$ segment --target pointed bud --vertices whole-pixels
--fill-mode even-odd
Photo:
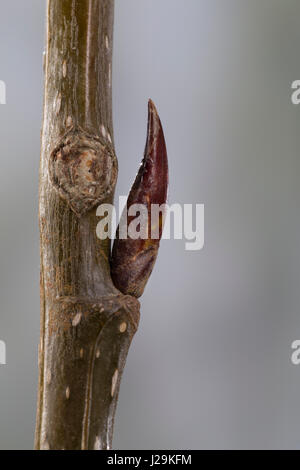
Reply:
[[[162,126],[157,111],[153,102],[149,99],[148,112],[148,130],[144,158],[127,200],[126,212],[122,216],[123,221],[127,222],[129,234],[125,240],[120,237],[120,226],[118,228],[112,252],[111,265],[111,274],[115,285],[122,293],[140,297],[143,292],[154,265],[157,255],[163,228],[163,213],[158,217],[151,217],[151,209],[155,203],[155,206],[166,204],[168,185],[168,164],[166,146]],[[148,218],[145,237],[136,239],[130,238],[130,224],[136,218],[128,214],[128,210],[135,204],[143,204]]]

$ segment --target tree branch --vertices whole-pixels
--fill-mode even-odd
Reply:
[[[114,0],[48,0],[47,43],[45,70],[45,90],[40,173],[40,204],[39,209],[41,264],[41,335],[39,355],[39,383],[35,448],[40,449],[111,449],[114,418],[121,378],[130,344],[139,324],[139,303],[136,298],[142,294],[156,259],[163,225],[162,218],[155,226],[158,230],[158,238],[152,241],[150,232],[146,240],[119,240],[117,236],[111,258],[109,238],[97,237],[97,206],[102,203],[112,203],[117,176],[117,161],[113,144],[111,84],[112,37]],[[148,225],[151,228],[151,204],[164,204],[167,196],[168,176],[168,162],[162,126],[154,104],[150,100],[149,105],[147,142],[144,159],[126,204],[142,203],[147,207]]]
[[[122,295],[113,285],[110,275],[109,256],[110,246],[108,240],[102,241],[96,237],[96,204],[112,202],[117,173],[116,159],[112,141],[111,66],[112,50],[113,0],[49,0],[45,78],[45,93],[40,174],[41,291],[41,337],[39,357],[40,369],[36,437],[36,449],[105,449],[111,446],[113,423],[120,381],[129,345],[138,325],[139,317],[139,303],[132,297]]]

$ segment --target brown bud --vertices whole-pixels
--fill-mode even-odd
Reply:
[[[127,226],[129,227],[134,217],[128,215],[128,209],[134,204],[142,204],[147,209],[148,217],[148,228],[146,238],[141,238],[135,239],[128,237],[125,239],[120,238],[120,226],[118,228],[112,252],[111,263],[111,274],[115,285],[122,293],[140,297],[143,292],[154,265],[158,252],[163,226],[163,216],[161,213],[158,222],[158,228],[154,226],[157,221],[151,219],[151,204],[161,205],[166,203],[168,186],[168,164],[166,146],[162,126],[157,111],[153,102],[149,99],[148,112],[148,131],[144,157],[138,173],[129,195],[125,209],[126,213],[121,216],[123,220],[127,218]],[[155,231],[157,234],[156,238],[150,237]]]

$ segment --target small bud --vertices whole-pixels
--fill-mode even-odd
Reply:
[[[118,228],[112,252],[111,263],[111,270],[112,278],[116,287],[124,294],[132,295],[139,298],[143,292],[154,265],[158,252],[163,226],[163,218],[162,213],[159,218],[158,225],[158,237],[154,238],[151,237],[153,226],[157,221],[151,219],[151,204],[161,205],[166,203],[168,187],[168,164],[166,146],[162,126],[157,111],[153,102],[149,99],[148,112],[148,129],[146,146],[143,160],[136,178],[129,195],[125,209],[126,213],[121,218],[127,217],[127,228],[134,217],[128,215],[128,209],[135,204],[141,204],[147,209],[148,215],[148,220],[147,237],[135,239],[128,237],[125,239],[119,238],[120,226]]]

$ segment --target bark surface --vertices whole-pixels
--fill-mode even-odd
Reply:
[[[100,203],[112,203],[117,175],[117,163],[113,142],[111,80],[114,0],[48,0],[47,29],[47,45],[45,59],[45,89],[40,172],[40,203],[41,291],[41,337],[39,355],[39,384],[35,449],[106,449],[111,447],[114,417],[120,382],[128,350],[139,321],[139,303],[134,297],[122,294],[115,288],[110,276],[110,241],[100,240],[96,234],[97,219],[95,210]]]

